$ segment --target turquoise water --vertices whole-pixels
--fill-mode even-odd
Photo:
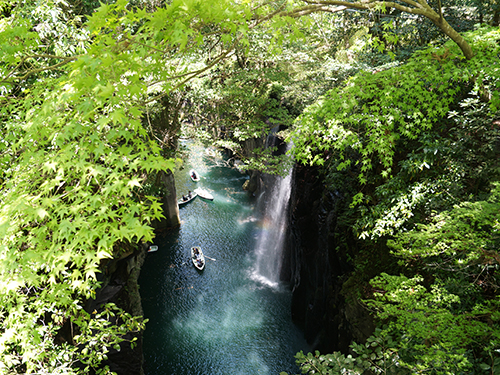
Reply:
[[[149,319],[144,336],[145,369],[147,375],[166,374],[242,375],[259,374],[299,373],[293,356],[298,350],[307,350],[301,331],[291,322],[290,307],[291,294],[287,287],[278,283],[267,283],[264,278],[257,275],[255,244],[269,229],[253,210],[255,203],[241,188],[247,177],[234,169],[228,168],[222,159],[209,157],[201,147],[191,146],[191,156],[185,169],[176,173],[177,196],[201,186],[214,194],[214,201],[205,201],[198,197],[180,209],[181,226],[157,239],[158,251],[148,255],[142,270],[139,282],[145,317]],[[189,259],[190,247],[200,245],[208,258],[205,270],[201,272],[195,269]],[[191,181],[187,173],[192,166],[203,178],[197,183]]]

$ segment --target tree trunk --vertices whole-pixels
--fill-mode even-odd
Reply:
[[[499,26],[500,22],[500,9],[498,9],[494,12],[491,24],[493,26]]]
[[[469,60],[474,56],[472,49],[465,39],[454,29],[450,26],[448,22],[443,18],[434,19],[429,17],[430,20],[449,37],[458,45],[465,57]]]

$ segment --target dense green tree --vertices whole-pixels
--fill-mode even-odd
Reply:
[[[462,61],[453,45],[448,45],[439,51],[431,48],[420,52],[410,61],[400,67],[378,71],[364,71],[326,95],[302,114],[291,138],[297,146],[297,158],[303,162],[314,164],[321,164],[325,163],[324,151],[335,150],[334,156],[339,161],[338,170],[359,165],[359,178],[361,183],[367,183],[366,172],[377,167],[383,178],[391,177],[396,146],[401,138],[414,139],[447,115],[455,98],[474,81],[476,85],[474,89],[480,91],[491,100],[491,110],[497,111],[500,96],[496,87],[498,80],[497,56],[498,48],[495,41],[498,36],[498,30],[481,29],[480,34],[470,34],[480,49],[476,58],[468,61]],[[359,161],[348,157],[352,151],[360,155]]]
[[[304,373],[395,373],[470,374],[497,373],[500,362],[497,353],[500,335],[498,296],[498,228],[499,135],[498,86],[500,75],[498,60],[498,28],[484,28],[465,35],[480,57],[465,62],[452,56],[453,47],[449,44],[438,50],[431,48],[418,52],[404,64],[376,72],[363,72],[334,89],[305,111],[298,121],[295,138],[298,156],[303,162],[324,165],[330,190],[339,190],[354,199],[345,216],[360,240],[360,252],[350,252],[355,270],[342,289],[351,298],[361,298],[378,319],[379,328],[365,345],[351,344],[356,357],[345,356],[340,353],[297,355]]]
[[[446,35],[456,43],[460,48],[464,56],[468,59],[472,58],[474,53],[468,43],[448,22],[444,16],[441,1],[437,1],[435,4],[422,0],[417,1],[409,0],[402,0],[398,2],[388,1],[354,1],[332,0],[302,0],[309,5],[294,9],[292,14],[301,14],[320,11],[333,12],[342,11],[346,9],[351,9],[386,12],[388,9],[393,8],[399,11],[424,17],[429,20]]]
[[[131,243],[152,240],[151,220],[161,217],[161,208],[157,198],[148,195],[141,189],[147,175],[174,167],[173,161],[165,159],[157,143],[151,140],[143,121],[143,114],[149,107],[191,78],[204,71],[228,55],[234,43],[232,35],[245,32],[246,20],[252,16],[221,2],[175,2],[152,13],[148,7],[129,8],[127,0],[103,5],[84,23],[64,2],[51,1],[42,3],[14,3],[2,18],[0,28],[2,131],[0,151],[2,170],[0,209],[0,321],[0,370],[9,373],[88,373],[90,368],[98,368],[111,347],[116,347],[128,332],[143,329],[144,323],[113,305],[102,306],[96,311],[84,311],[85,301],[94,297],[99,284],[97,275],[109,259],[120,257]],[[190,53],[216,30],[224,38],[212,62],[202,66],[193,66]],[[72,334],[68,341],[56,340],[60,327],[65,324],[70,326]]]
[[[290,125],[293,117],[327,88],[334,88],[303,114],[293,133],[298,160],[322,164],[327,160],[340,159],[339,170],[359,164],[359,181],[376,188],[378,179],[396,175],[396,145],[422,136],[451,110],[458,97],[468,86],[477,92],[475,100],[487,100],[490,110],[498,109],[498,30],[482,29],[463,38],[445,21],[440,10],[425,3],[347,2],[252,2],[180,0],[166,1],[105,1],[97,9],[94,0],[29,2],[0,0],[0,167],[0,371],[7,373],[88,373],[91,369],[106,373],[101,363],[111,347],[117,348],[127,333],[144,329],[144,322],[110,303],[90,312],[83,308],[99,287],[98,277],[110,259],[120,258],[131,244],[153,239],[151,221],[162,216],[158,200],[144,189],[148,176],[174,167],[174,159],[165,158],[165,144],[178,130],[176,121],[167,129],[151,129],[147,117],[157,109],[178,108],[181,98],[188,98],[189,83],[225,63],[238,67],[225,79],[236,86],[218,86],[225,99],[216,104],[229,113],[227,119],[219,116],[238,141],[262,134],[276,124]],[[348,18],[318,14],[351,8],[381,12],[392,6],[400,11],[427,17],[457,43],[440,50],[426,49],[402,67],[378,71],[364,71],[345,81],[358,67],[339,67],[331,56],[367,34],[369,25],[353,23],[352,31],[342,33],[327,23],[330,19],[343,25]],[[309,27],[314,30],[310,38],[326,48],[314,58],[337,70],[335,75],[317,74],[317,79],[332,78],[339,82],[297,85],[305,69],[289,63],[308,48],[297,41]],[[400,229],[407,220],[380,224],[383,203],[367,215],[369,221],[359,232],[367,239]],[[406,282],[421,282],[412,275],[405,278],[377,279],[377,288],[403,288]],[[370,210],[376,193],[356,196],[360,209]],[[406,170],[427,168],[429,161],[418,154]],[[272,54],[284,49],[295,52],[270,65]],[[395,235],[394,247],[404,249],[409,245]],[[62,325],[71,327],[70,338],[59,335]],[[341,35],[343,44],[331,42],[326,35]],[[388,316],[382,305],[375,298],[372,306]],[[397,42],[385,35],[378,45]],[[488,180],[478,165],[476,175]],[[220,70],[209,79],[223,79]],[[421,299],[428,304],[430,296],[424,292]],[[405,317],[392,313],[394,322]],[[307,98],[291,103],[308,91]],[[376,352],[377,360],[387,355]],[[264,58],[255,58],[259,49]],[[297,93],[289,96],[289,87]],[[296,20],[315,13],[311,18]]]

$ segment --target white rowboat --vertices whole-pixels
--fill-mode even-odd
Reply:
[[[201,197],[199,198],[201,198],[209,200],[213,200],[214,198],[212,194],[205,189],[199,188],[198,188],[193,191]]]
[[[200,271],[204,269],[205,265],[205,258],[202,249],[199,247],[192,247],[191,250],[191,258],[194,265]]]
[[[197,193],[196,192],[192,192],[190,196],[188,195],[184,195],[182,196],[184,197],[179,200],[178,201],[178,205],[181,206],[186,204],[193,200],[197,195]]]
[[[198,173],[193,169],[192,168],[189,172],[189,174],[191,178],[194,182],[196,182],[200,181],[200,177]]]

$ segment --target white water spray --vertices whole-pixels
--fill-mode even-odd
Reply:
[[[287,211],[291,190],[292,168],[286,177],[274,177],[274,185],[272,189],[272,193],[267,200],[262,221],[262,230],[256,245],[256,261],[253,273],[253,278],[273,288],[278,286],[280,279],[280,275],[283,256],[283,247],[285,238],[287,221]]]

